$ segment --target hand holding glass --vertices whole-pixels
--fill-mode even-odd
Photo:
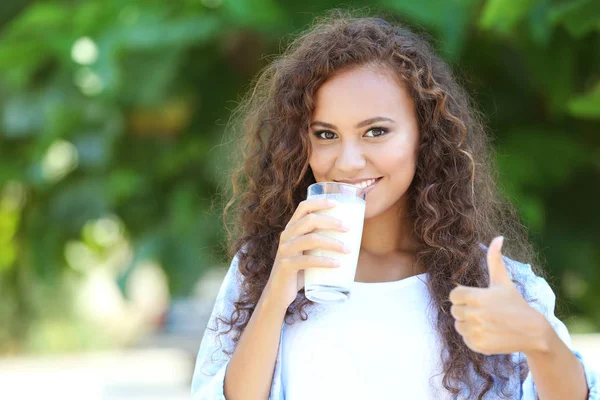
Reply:
[[[316,211],[316,213],[332,216],[339,219],[350,229],[346,232],[319,229],[314,232],[342,241],[351,252],[346,254],[329,250],[317,249],[306,251],[306,254],[333,258],[340,261],[340,268],[308,268],[304,271],[305,295],[309,300],[320,303],[333,303],[346,301],[349,297],[352,284],[355,276],[362,237],[366,203],[366,195],[362,189],[349,184],[334,182],[319,182],[309,186],[307,198],[314,198],[323,197],[335,200],[337,204],[332,208]]]

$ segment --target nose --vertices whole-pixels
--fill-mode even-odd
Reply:
[[[358,172],[364,169],[366,165],[366,161],[362,147],[358,144],[348,141],[340,146],[340,151],[337,157],[335,165],[336,169],[341,172],[344,176],[349,177],[356,176]]]

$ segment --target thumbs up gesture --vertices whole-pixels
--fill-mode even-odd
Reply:
[[[450,292],[449,298],[452,304],[450,311],[455,320],[455,328],[462,337],[467,346],[472,350],[486,355],[505,354],[516,352],[527,353],[538,349],[549,324],[543,315],[531,307],[521,295],[512,281],[502,257],[501,249],[504,238],[500,236],[493,239],[488,249],[487,258],[490,280],[489,288],[481,288],[469,287],[459,285]]]

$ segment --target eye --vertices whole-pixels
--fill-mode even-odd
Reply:
[[[327,137],[327,135],[331,135],[335,136],[335,133],[328,131],[318,131],[313,134],[319,139],[326,140],[330,140],[334,138],[335,137]]]
[[[380,127],[374,127],[368,130],[367,133],[372,132],[374,133],[374,135],[370,137],[380,137],[385,135],[388,133],[388,129]]]

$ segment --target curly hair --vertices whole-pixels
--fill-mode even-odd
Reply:
[[[443,346],[443,386],[457,398],[462,395],[480,399],[494,387],[505,397],[508,379],[518,368],[509,355],[486,356],[470,350],[454,327],[454,319],[450,313],[449,293],[457,284],[476,287],[487,287],[489,283],[484,250],[479,245],[502,233],[506,238],[504,252],[506,256],[523,261],[535,261],[536,254],[528,240],[527,233],[510,202],[503,198],[497,186],[491,147],[482,122],[464,89],[458,84],[449,67],[434,51],[427,40],[400,25],[381,18],[357,15],[351,11],[334,10],[323,17],[317,18],[310,28],[292,41],[282,54],[274,58],[261,72],[232,116],[231,132],[241,132],[237,163],[232,172],[232,195],[223,210],[223,219],[229,236],[228,251],[231,257],[237,256],[239,270],[244,277],[240,297],[231,316],[218,318],[237,343],[251,316],[269,278],[278,247],[280,235],[300,202],[306,198],[307,187],[316,181],[309,166],[310,146],[308,130],[314,108],[316,91],[335,71],[364,65],[386,68],[404,83],[415,103],[420,135],[415,176],[409,190],[409,217],[413,224],[413,233],[418,242],[417,263],[427,266],[429,292],[437,309],[436,328]],[[294,315],[306,321],[311,303],[301,291],[286,312],[285,324]],[[471,370],[479,376],[483,385],[474,383],[465,372]],[[527,368],[525,364],[520,366],[523,378]]]

